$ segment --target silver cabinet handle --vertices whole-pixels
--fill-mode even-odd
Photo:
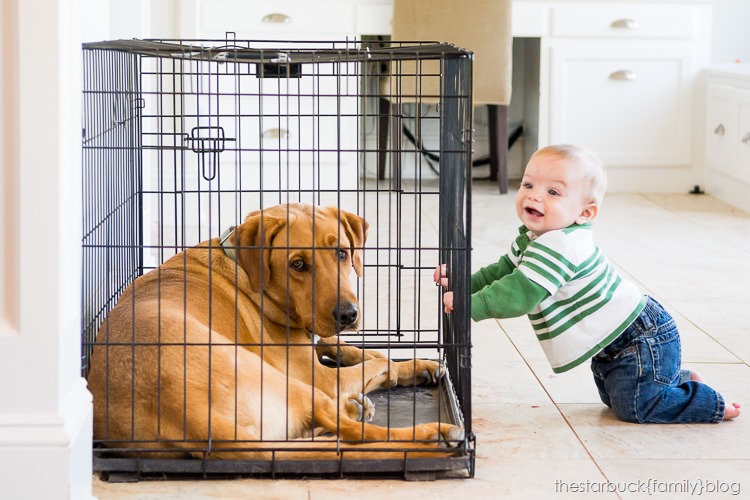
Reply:
[[[282,13],[270,13],[263,17],[262,21],[263,23],[278,24],[287,24],[291,22],[291,18],[289,16]]]
[[[609,75],[609,80],[622,80],[631,81],[637,79],[637,75],[634,71],[628,70],[620,70],[614,72]]]
[[[638,23],[632,19],[624,18],[613,21],[610,25],[611,28],[633,30],[638,29]]]
[[[725,133],[725,129],[723,125],[724,124],[720,124],[715,128],[714,133],[715,134],[721,136],[723,136]]]
[[[747,132],[740,141],[745,144],[750,144],[750,132]]]
[[[264,139],[279,139],[284,140],[288,138],[289,134],[288,130],[281,128],[271,128],[264,131],[262,135]]]

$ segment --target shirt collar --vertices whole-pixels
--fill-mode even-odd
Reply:
[[[578,229],[591,229],[593,224],[590,222],[582,224],[578,224],[574,223],[567,227],[562,230],[569,232]],[[519,227],[519,235],[526,235],[529,239],[531,241],[535,240],[538,236],[530,231],[524,224]]]

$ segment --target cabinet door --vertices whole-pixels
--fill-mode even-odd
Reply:
[[[737,106],[735,100],[735,91],[733,87],[719,84],[710,84],[708,90],[708,128],[707,132],[708,166],[713,169],[719,170],[728,173],[732,173],[737,149]]]
[[[737,161],[735,166],[737,177],[747,182],[750,182],[750,90],[737,90],[736,94],[738,105],[738,110],[739,116],[736,140],[737,152]]]
[[[596,150],[608,166],[653,166],[689,164],[691,157],[690,133],[693,71],[693,59],[691,47],[681,44],[664,44],[659,46],[624,48],[616,44],[608,44],[593,48],[585,48],[578,45],[551,47],[550,142],[555,143],[576,143]]]

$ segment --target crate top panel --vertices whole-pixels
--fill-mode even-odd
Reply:
[[[472,57],[472,52],[462,49],[450,44],[426,41],[388,42],[388,47],[371,46],[365,42],[346,41],[332,42],[307,42],[291,41],[287,42],[254,40],[233,40],[229,42],[221,40],[151,40],[126,39],[82,44],[84,50],[113,50],[154,57],[195,60],[207,60],[221,62],[278,63],[297,63],[354,62],[408,60],[435,60],[468,57]],[[268,43],[274,43],[275,47],[270,47]]]

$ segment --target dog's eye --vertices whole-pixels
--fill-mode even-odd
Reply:
[[[348,253],[344,250],[339,250],[339,252],[338,256],[340,261],[346,261],[348,257]]]
[[[297,259],[297,260],[292,261],[291,266],[294,270],[299,271],[304,271],[307,267],[306,263],[302,260],[301,259]]]

